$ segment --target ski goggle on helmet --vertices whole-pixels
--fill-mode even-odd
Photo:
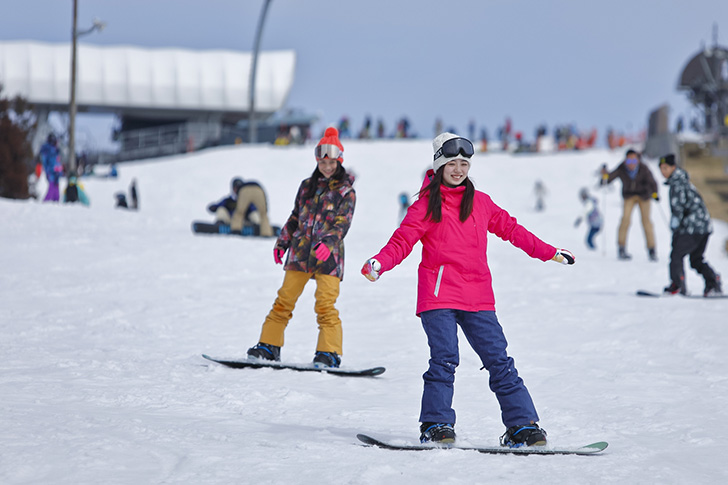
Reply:
[[[461,155],[466,158],[471,158],[474,154],[474,148],[472,143],[468,140],[464,138],[452,138],[443,143],[442,147],[435,152],[433,160],[437,160],[441,156],[448,158],[457,157],[455,156]]]
[[[337,160],[342,156],[343,152],[337,145],[329,144],[323,144],[315,147],[315,155],[316,159],[321,159],[328,158],[333,160]]]

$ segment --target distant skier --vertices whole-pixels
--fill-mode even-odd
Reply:
[[[711,219],[702,198],[690,181],[687,172],[676,166],[675,154],[669,154],[660,158],[659,163],[659,168],[669,187],[669,197],[672,215],[670,226],[673,232],[669,269],[671,284],[664,289],[665,293],[675,294],[680,293],[685,295],[687,290],[685,280],[683,258],[689,254],[691,267],[704,277],[705,283],[703,295],[708,297],[722,294],[721,281],[720,277],[703,258],[712,229]]]
[[[399,204],[400,209],[399,214],[399,221],[401,222],[404,218],[410,205],[409,195],[405,192],[401,192],[399,196]]]
[[[63,166],[60,159],[60,152],[55,134],[52,133],[48,135],[47,140],[41,147],[39,157],[47,178],[48,184],[48,189],[44,201],[59,201],[60,197],[59,180],[63,173]]]
[[[455,372],[459,362],[458,343],[458,324],[490,375],[490,387],[500,403],[502,420],[507,430],[500,440],[503,446],[515,447],[546,444],[546,434],[536,423],[539,419],[531,397],[506,350],[507,342],[495,313],[495,301],[487,258],[487,234],[492,233],[521,249],[531,257],[545,261],[551,260],[566,264],[574,264],[575,258],[570,252],[547,244],[521,226],[504,210],[495,204],[487,194],[476,190],[468,175],[474,148],[469,140],[447,132],[436,137],[433,142],[434,158],[432,170],[428,170],[417,200],[410,207],[400,226],[380,252],[365,262],[361,272],[369,281],[376,281],[384,272],[392,270],[408,256],[417,242],[422,242],[422,258],[418,273],[417,315],[421,318],[430,349],[429,370],[423,375],[424,389],[421,404],[420,422],[421,442],[455,442],[455,412],[452,408]]]
[[[316,167],[311,176],[302,182],[297,193],[293,210],[277,240],[273,252],[275,264],[282,264],[286,253],[284,280],[271,310],[265,319],[258,344],[248,350],[248,357],[279,362],[281,348],[284,342],[284,333],[298,299],[307,283],[312,279],[316,280],[315,307],[319,329],[318,340],[313,362],[316,367],[340,367],[342,353],[342,326],[338,311],[335,307],[344,270],[344,239],[349,229],[354,213],[356,198],[352,178],[343,167],[343,149],[336,128],[328,127],[315,149]]]
[[[130,208],[134,210],[139,210],[139,198],[136,180],[135,177],[130,184],[129,191],[131,202]]]
[[[598,209],[597,199],[589,194],[588,190],[586,188],[582,188],[579,194],[579,197],[584,207],[584,215],[577,218],[574,224],[574,227],[578,227],[583,219],[586,220],[588,227],[586,242],[587,247],[592,250],[596,249],[594,242],[594,238],[601,229],[603,223],[601,214]]]
[[[535,210],[539,212],[545,210],[545,197],[549,194],[547,189],[541,180],[537,180],[534,185],[534,194],[536,198]]]
[[[650,217],[650,203],[652,199],[659,200],[656,181],[648,167],[640,161],[640,156],[635,150],[629,149],[626,153],[626,158],[616,169],[610,172],[604,167],[601,172],[602,176],[601,185],[607,185],[618,177],[622,182],[622,194],[624,201],[623,213],[618,232],[618,258],[622,260],[630,260],[631,256],[626,252],[626,245],[628,232],[631,222],[631,214],[635,205],[639,206],[644,233],[650,261],[657,261],[654,230]]]

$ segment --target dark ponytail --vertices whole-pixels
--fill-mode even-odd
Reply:
[[[420,191],[420,195],[429,191],[429,197],[427,210],[425,215],[425,219],[429,219],[437,223],[441,222],[442,218],[442,201],[441,186],[443,182],[443,178],[444,166],[437,171],[428,185]],[[460,203],[459,220],[464,223],[472,213],[473,209],[474,201],[475,188],[469,177],[464,180],[465,190]]]

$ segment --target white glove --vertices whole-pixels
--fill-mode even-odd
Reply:
[[[369,280],[373,282],[379,278],[379,271],[381,271],[381,264],[375,259],[368,259],[365,263],[360,272]]]
[[[575,264],[575,256],[569,251],[565,249],[558,249],[552,260],[559,263],[567,265],[571,265]]]

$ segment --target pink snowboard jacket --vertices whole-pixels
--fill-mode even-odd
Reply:
[[[380,274],[392,269],[405,259],[419,240],[423,243],[422,258],[418,271],[418,297],[416,313],[436,309],[455,309],[474,312],[479,311],[495,310],[495,301],[487,258],[487,232],[492,233],[521,249],[531,257],[545,261],[550,260],[557,252],[556,248],[542,241],[523,227],[504,210],[496,205],[486,193],[475,191],[473,213],[463,224],[459,219],[460,204],[465,188],[463,184],[452,189],[442,184],[442,220],[438,224],[425,217],[430,193],[425,193],[409,207],[407,214],[384,248],[373,258],[381,263]],[[427,185],[433,172],[429,169],[423,187]]]

